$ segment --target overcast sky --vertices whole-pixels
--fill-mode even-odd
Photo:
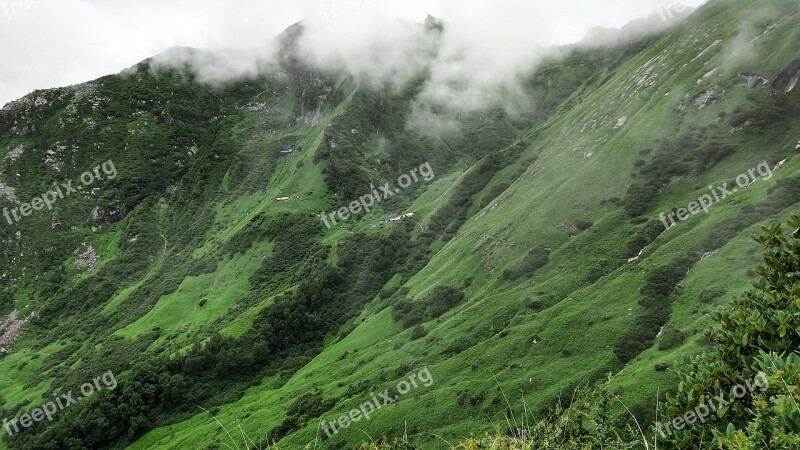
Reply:
[[[452,28],[449,45],[461,51],[473,52],[484,61],[514,71],[525,59],[518,57],[535,46],[579,41],[590,27],[598,25],[619,27],[634,19],[649,15],[659,8],[671,7],[675,0],[304,0],[0,0],[0,106],[37,89],[70,85],[118,72],[144,59],[176,46],[203,48],[240,48],[257,52],[267,48],[271,39],[287,27],[301,19],[308,24],[314,38],[308,42],[317,48],[315,57],[324,59],[326,55],[363,50],[364,43],[390,35],[395,39],[404,39],[403,31],[390,25],[394,18],[421,23],[429,13],[446,21]],[[684,0],[684,4],[697,5],[701,0]],[[497,58],[512,52],[518,55],[513,58]],[[393,56],[410,57],[401,51]]]

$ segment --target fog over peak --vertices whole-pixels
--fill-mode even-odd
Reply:
[[[74,84],[115,72],[157,54],[159,63],[174,61],[199,67],[203,79],[210,81],[253,75],[274,60],[275,37],[289,26],[302,20],[304,31],[299,47],[304,60],[319,67],[344,69],[365,82],[401,86],[427,67],[432,75],[422,97],[433,104],[441,102],[467,111],[483,107],[499,93],[513,98],[518,77],[534,68],[549,45],[579,42],[592,26],[621,26],[630,21],[650,14],[658,7],[668,7],[672,0],[563,0],[559,2],[523,0],[301,0],[289,3],[275,0],[243,0],[223,2],[212,0],[139,1],[135,2],[88,0],[0,0],[0,52],[5,66],[0,76],[0,105],[34,90]],[[427,32],[422,24],[429,13],[447,24],[441,34]],[[174,47],[237,50],[196,53],[165,51]]]

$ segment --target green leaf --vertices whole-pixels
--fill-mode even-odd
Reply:
[[[794,433],[800,433],[800,414],[796,413],[792,413],[786,415],[780,416],[781,420],[786,426],[790,430]]]

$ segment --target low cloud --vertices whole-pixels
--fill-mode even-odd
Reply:
[[[151,58],[151,69],[156,72],[168,68],[189,68],[196,74],[199,81],[211,85],[254,76],[275,69],[276,52],[277,46],[271,45],[263,48],[259,51],[234,49],[201,50],[197,49],[178,47],[170,49]]]
[[[425,32],[421,25],[402,21],[376,10],[368,8],[361,8],[351,11],[346,17],[340,17],[330,21],[310,19],[303,21],[304,31],[299,43],[299,51],[302,58],[312,66],[331,70],[344,71],[352,75],[361,81],[376,86],[388,84],[398,89],[420,74],[430,63],[435,46],[435,37]]]
[[[534,2],[522,0],[489,1],[485,0],[409,2],[408,9],[425,5],[444,22],[441,34],[421,25],[422,14],[414,22],[398,20],[401,14],[388,7],[388,2],[363,0],[333,0],[323,4],[318,11],[309,11],[300,47],[305,60],[314,66],[346,71],[366,83],[399,87],[423,74],[428,76],[418,97],[411,123],[420,125],[420,129],[451,130],[455,129],[454,117],[460,114],[501,107],[511,115],[532,107],[523,93],[522,81],[546,57],[554,54],[553,45],[578,42],[595,25],[618,26],[654,12],[661,2],[645,1],[632,5],[627,1],[612,0],[598,1],[564,0],[560,2]]]
[[[215,82],[249,76],[268,69],[275,56],[274,38],[289,25],[303,18],[304,33],[298,47],[304,61],[316,67],[345,71],[365,83],[400,88],[423,73],[428,75],[417,105],[418,119],[439,111],[469,112],[501,106],[512,112],[529,107],[521,94],[520,78],[531,72],[547,53],[548,46],[580,41],[592,26],[619,26],[650,13],[669,0],[563,0],[556,2],[521,0],[304,0],[289,3],[273,0],[221,2],[212,0],[139,1],[135,3],[92,0],[67,0],[53,2],[43,1],[4,22],[0,28],[0,55],[9,69],[0,74],[0,103],[14,99],[30,90],[77,83],[122,69],[155,54],[155,64],[192,65],[204,81]],[[442,19],[445,25],[442,34],[427,31],[421,23],[428,13]],[[174,47],[193,47],[212,51],[192,51]],[[30,0],[0,0],[11,3]],[[19,39],[23,35],[36,38]]]

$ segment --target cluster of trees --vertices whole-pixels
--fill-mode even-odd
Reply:
[[[341,243],[337,249],[338,261],[336,265],[326,262],[329,249],[318,248],[319,224],[304,215],[294,214],[270,218],[257,217],[225,251],[239,251],[256,241],[269,240],[274,242],[273,258],[286,257],[285,265],[267,258],[262,268],[251,279],[254,285],[249,301],[266,296],[278,286],[300,284],[295,291],[290,290],[281,295],[254,320],[254,327],[238,339],[214,335],[204,343],[196,342],[186,354],[136,357],[126,364],[113,355],[89,355],[85,364],[92,365],[96,357],[109,356],[107,363],[118,364],[115,373],[121,373],[118,388],[111,392],[88,399],[76,408],[75,413],[63,415],[52,424],[42,424],[12,437],[9,442],[10,447],[23,449],[87,447],[98,448],[126,444],[151,428],[185,418],[189,414],[195,413],[198,404],[211,406],[233,402],[248,385],[259,382],[263,376],[278,374],[284,381],[322,350],[324,337],[334,333],[359,313],[364,304],[372,300],[384,284],[396,273],[412,275],[424,262],[427,252],[423,245],[412,240],[413,224],[395,227],[385,237],[370,237],[376,245],[363,246],[364,236],[354,236]],[[294,414],[276,431],[286,433],[308,420],[310,416]],[[463,293],[437,289],[448,306],[463,297]],[[290,271],[298,278],[280,278],[279,272]],[[435,314],[442,314],[441,306],[437,303],[432,305]],[[109,347],[123,343],[105,342]],[[395,243],[404,241],[409,245],[399,246]],[[297,252],[299,248],[317,250]],[[332,406],[330,401],[321,404]]]
[[[425,321],[437,318],[464,301],[465,297],[464,292],[455,288],[447,286],[436,286],[427,295],[420,299],[414,300],[401,295],[397,297],[392,307],[392,315],[393,319],[401,323],[407,328],[421,323]]]
[[[472,207],[474,202],[473,197],[488,185],[499,171],[506,167],[517,159],[526,146],[521,140],[516,144],[504,150],[489,154],[472,170],[466,173],[446,204],[437,211],[431,220],[430,227],[433,232],[442,235],[443,241],[447,242],[453,238],[460,227],[466,222],[468,210]],[[491,191],[489,196],[484,200],[487,204],[502,192],[496,189]]]
[[[738,106],[730,117],[729,121],[731,126],[736,127],[746,127],[756,132],[762,132],[768,128],[778,125],[785,125],[790,118],[795,117],[800,113],[796,91],[791,96],[781,92],[772,91],[768,96],[764,94],[760,95],[755,94],[751,95],[747,104]]]
[[[622,205],[631,216],[636,217],[646,213],[656,201],[661,189],[677,178],[694,175],[709,169],[737,151],[738,146],[721,138],[715,138],[709,135],[719,127],[714,124],[705,127],[695,128],[693,132],[674,139],[663,139],[654,153],[652,149],[645,149],[640,152],[643,157],[652,155],[649,162],[642,159],[635,161],[634,165],[638,170],[638,176],[643,178],[629,187]],[[757,133],[761,133],[768,129],[787,125],[789,120],[800,115],[800,109],[797,92],[788,93],[773,91],[769,93],[756,93],[751,95],[746,103],[737,107],[729,119],[729,124],[733,127],[743,127]],[[771,164],[778,162],[773,160]]]
[[[689,134],[673,139],[666,139],[661,141],[659,146],[655,152],[651,149],[644,149],[640,153],[643,157],[652,154],[649,162],[641,159],[634,162],[634,166],[638,169],[638,175],[642,180],[630,185],[623,200],[623,205],[627,213],[633,217],[641,216],[649,210],[656,201],[662,188],[668,185],[674,179],[707,170],[738,149],[735,145],[706,137],[707,129],[696,129],[693,134]]]
[[[14,299],[13,297],[7,288],[2,289],[4,290],[0,290],[0,317],[3,317],[14,305]]]
[[[336,194],[343,206],[370,191],[370,184],[381,185],[403,170],[428,162],[438,171],[445,171],[453,162],[443,158],[444,146],[440,143],[425,137],[405,126],[419,82],[413,82],[400,91],[390,86],[383,86],[370,89],[351,87],[346,91],[348,108],[334,118],[314,156],[314,163],[328,162],[322,169],[329,192]]]
[[[284,419],[280,425],[273,429],[264,445],[257,448],[268,448],[270,444],[278,441],[310,421],[321,416],[335,406],[336,401],[332,399],[325,399],[320,392],[312,392],[300,396],[287,408]]]
[[[631,326],[621,337],[614,350],[615,354],[623,364],[628,362],[653,345],[655,339],[659,331],[669,320],[672,294],[677,285],[686,275],[688,271],[700,257],[692,253],[676,256],[668,265],[658,266],[650,270],[645,277],[644,284],[640,290],[642,296],[638,304],[643,307]]]
[[[538,247],[530,250],[521,263],[519,267],[513,270],[505,270],[502,277],[507,280],[514,280],[525,277],[532,277],[536,271],[545,266],[549,260],[549,250],[544,248]]]
[[[218,129],[211,119],[220,113],[223,104],[217,92],[186,77],[174,70],[154,75],[147,63],[139,65],[131,76],[107,76],[87,85],[36,93],[47,101],[30,112],[18,111],[0,118],[0,147],[23,145],[25,152],[16,160],[6,160],[3,169],[7,174],[24,173],[27,182],[15,186],[19,198],[28,198],[41,194],[43,187],[68,180],[76,181],[81,173],[104,161],[112,160],[119,174],[112,180],[105,179],[96,183],[92,198],[76,195],[66,197],[55,204],[52,213],[35,214],[15,227],[0,226],[0,236],[8,237],[18,230],[24,231],[21,238],[13,241],[19,248],[0,253],[11,276],[26,272],[57,274],[63,263],[86,236],[85,221],[95,207],[99,207],[100,217],[96,219],[97,224],[116,221],[150,198],[163,194],[186,174],[190,166],[186,150],[194,145],[209,149],[216,141]],[[58,172],[42,162],[41,153],[56,150],[55,158],[62,167]],[[217,144],[214,149],[217,165],[230,153],[230,148]],[[62,283],[60,279],[51,279],[42,284],[44,297]],[[162,113],[170,115],[170,124],[156,118]],[[215,171],[207,171],[209,185],[214,183]],[[16,126],[23,136],[10,131]]]

